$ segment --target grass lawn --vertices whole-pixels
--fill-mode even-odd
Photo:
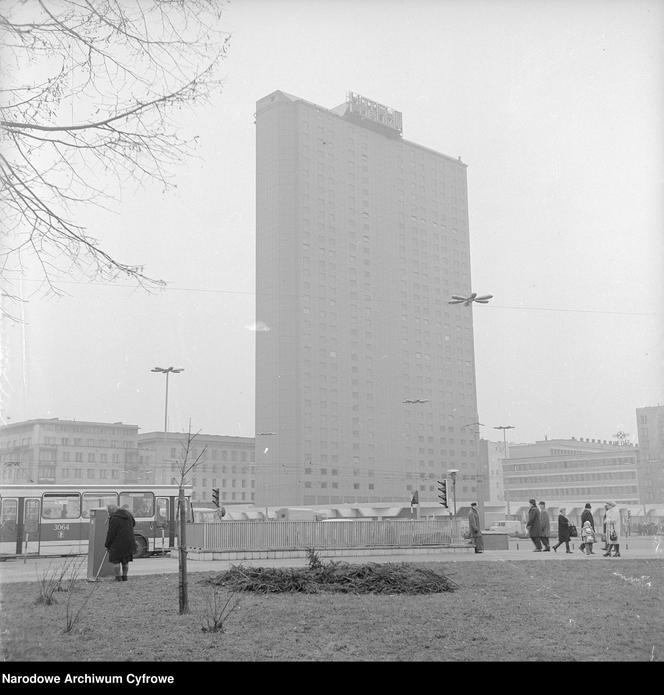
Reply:
[[[56,605],[36,604],[40,589],[36,582],[2,585],[1,590],[1,656],[4,661],[387,661],[605,661],[664,661],[664,563],[660,560],[618,560],[599,562],[469,562],[421,563],[446,575],[458,585],[456,591],[422,595],[286,594],[239,594],[239,604],[225,624],[225,632],[203,632],[212,588],[204,581],[216,574],[191,572],[189,576],[189,615],[179,616],[177,574],[130,577],[127,583],[105,580],[96,584],[77,579],[70,597],[75,611],[89,593],[93,592],[72,630],[66,633],[66,592],[55,592]]]

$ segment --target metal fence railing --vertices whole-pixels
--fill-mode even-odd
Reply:
[[[446,546],[463,542],[463,526],[454,519],[400,520],[314,521],[229,521],[217,523],[187,523],[186,547],[207,552],[285,550],[366,548]]]

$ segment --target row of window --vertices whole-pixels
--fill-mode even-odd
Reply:
[[[239,467],[234,465],[232,466],[220,465],[200,462],[196,467],[196,471],[200,473],[211,473],[215,474],[219,473],[224,474],[230,473],[234,475],[237,474],[253,476],[256,469],[254,465],[248,467],[244,466]],[[169,466],[171,471],[175,472],[179,471],[181,466],[180,462],[172,461]],[[147,456],[143,457],[139,457],[139,464],[149,465],[151,461],[150,457]],[[157,463],[160,469],[164,469],[159,460]]]
[[[585,482],[611,480],[621,480],[626,481],[636,479],[637,475],[636,470],[628,471],[584,473],[561,475],[546,475],[544,480],[538,480],[537,483],[558,483]],[[533,484],[533,475],[530,476],[506,476],[506,480],[511,484]]]
[[[255,488],[255,480],[248,481],[245,479],[231,479],[231,483],[230,487],[234,488],[238,487],[245,488],[250,487]],[[212,478],[210,487],[219,487],[222,489],[229,488],[227,479],[222,479],[219,486],[217,478]],[[204,477],[201,482],[201,487],[207,489],[208,485],[208,480]],[[192,478],[192,486],[195,488],[199,487],[197,478]]]
[[[80,438],[74,438],[62,437],[58,443],[58,437],[52,436],[46,436],[41,440],[44,445],[54,446],[58,445],[63,446],[69,446],[80,447],[84,446],[91,447],[104,448],[108,447],[113,448],[136,448],[136,442],[128,440],[109,440],[103,439],[99,440],[89,439],[85,441]]]
[[[601,459],[597,458],[592,458],[576,460],[553,461],[526,463],[518,463],[504,462],[504,472],[523,472],[530,471],[540,474],[545,474],[554,470],[574,468],[597,468],[610,466],[627,465],[636,465],[636,456],[632,457],[614,457]]]
[[[324,481],[314,485],[311,481],[305,481],[304,487],[308,489],[314,487],[321,489],[328,489],[328,483]],[[339,483],[337,482],[330,483],[330,488],[335,489],[339,489]],[[360,483],[353,483],[353,490],[359,490],[361,487]],[[374,483],[367,483],[367,489],[374,490]]]
[[[204,452],[195,448],[189,453],[194,459],[201,453],[201,460],[205,459],[207,453],[212,460],[231,461],[239,461],[243,462],[250,461],[254,461],[254,450],[232,450],[209,448]],[[170,449],[170,458],[175,459],[182,456],[182,450],[172,446]]]
[[[233,492],[229,493],[220,491],[220,502],[241,501],[249,501],[253,502],[254,498],[254,493],[238,492],[239,493]],[[211,500],[211,494],[209,491],[200,492],[194,491],[192,494],[192,501],[202,501],[207,502]]]
[[[620,496],[625,496],[636,497],[638,492],[637,484],[632,485],[599,486],[587,487],[545,488],[537,488],[513,490],[505,487],[505,495],[511,498],[525,499],[530,498],[541,499],[554,498],[561,499],[577,497],[591,498],[598,497],[608,499],[614,498]]]
[[[89,463],[95,463],[97,460],[97,452],[78,452],[62,451],[59,460],[63,462],[82,462],[85,460]],[[39,449],[39,461],[54,461],[58,460],[55,451]],[[119,454],[111,454],[110,458],[110,462],[116,464],[126,457]],[[103,464],[109,462],[109,455],[106,453],[98,453],[98,461]]]
[[[126,506],[136,518],[154,517],[156,512],[157,519],[167,520],[169,516],[168,498],[156,498],[152,492],[92,493],[71,493],[45,493],[41,499],[41,518],[46,520],[61,519],[71,520],[80,518],[89,519],[91,509],[107,508],[111,504],[118,506]],[[1,505],[0,518],[3,524],[17,522],[18,500],[13,498],[5,498],[0,501]],[[26,513],[26,524],[38,517],[39,513],[39,500],[26,500],[26,505],[31,501],[30,514]]]
[[[111,479],[116,480],[120,478],[120,471],[117,469],[95,469],[89,468],[85,470],[85,477],[83,469],[79,468],[62,468],[61,477],[66,480],[71,479],[81,479],[84,477],[87,479],[100,479],[98,480]],[[48,469],[40,468],[40,477],[55,477],[56,472],[54,468],[52,470],[52,475],[47,475]]]
[[[435,485],[431,485],[427,486],[422,484],[418,486],[410,484],[406,485],[406,491],[411,492],[417,490],[421,492],[433,492],[437,490],[437,488]],[[457,490],[461,493],[474,493],[478,489],[476,485],[464,486],[457,486]]]

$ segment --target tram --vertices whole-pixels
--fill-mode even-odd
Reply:
[[[178,485],[75,485],[53,484],[8,485],[2,484],[0,488],[0,559],[21,556],[43,556],[84,554],[88,552],[90,509],[105,508],[109,505],[126,506],[135,518],[136,557],[165,553],[177,546]],[[185,486],[185,518],[189,521],[193,520],[191,509],[191,486]]]

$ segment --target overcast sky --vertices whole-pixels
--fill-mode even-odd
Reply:
[[[484,438],[502,440],[494,425],[513,425],[512,442],[571,436],[609,439],[620,429],[636,439],[635,408],[664,403],[664,235],[662,193],[664,166],[664,3],[658,0],[430,0],[235,0],[227,9],[227,28],[234,36],[223,69],[225,87],[210,103],[183,117],[184,130],[200,135],[197,157],[176,169],[177,191],[165,194],[157,187],[129,188],[114,214],[92,209],[84,214],[90,232],[126,263],[143,264],[147,274],[169,281],[168,290],[151,295],[129,286],[95,286],[76,278],[64,285],[67,297],[45,297],[31,278],[25,278],[26,325],[9,327],[13,339],[24,330],[27,362],[23,375],[15,376],[3,416],[8,422],[46,417],[131,423],[146,431],[164,429],[164,376],[149,372],[155,366],[185,368],[170,380],[169,426],[216,434],[254,436],[255,174],[255,101],[278,88],[330,109],[341,103],[349,89],[403,112],[404,138],[461,159],[467,164],[473,289],[496,297],[474,311],[479,416]]]

